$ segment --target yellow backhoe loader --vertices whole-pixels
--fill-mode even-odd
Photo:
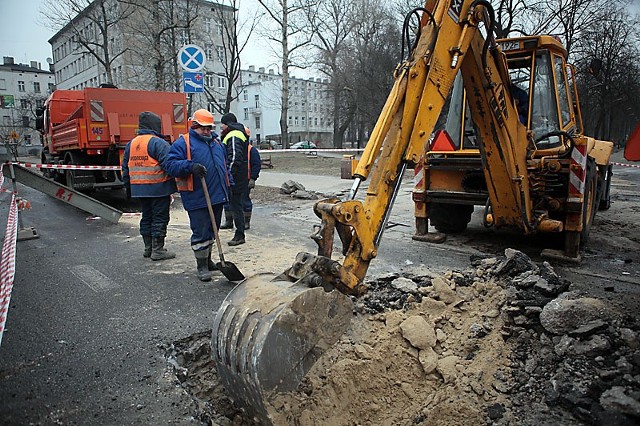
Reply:
[[[317,358],[343,334],[353,316],[350,297],[365,293],[364,279],[370,263],[375,257],[406,167],[429,174],[415,189],[417,240],[439,240],[438,233],[428,233],[427,220],[438,229],[453,232],[465,227],[474,204],[485,205],[484,220],[488,224],[519,229],[524,233],[549,232],[564,235],[564,258],[577,259],[598,205],[607,204],[610,178],[609,158],[614,144],[584,136],[577,94],[565,48],[550,35],[497,40],[493,38],[494,16],[490,3],[485,0],[428,0],[423,8],[414,9],[405,21],[405,34],[411,16],[420,16],[420,25],[406,60],[394,71],[396,80],[354,174],[354,184],[346,200],[328,199],[317,202],[313,208],[321,222],[312,238],[319,244],[317,254],[300,253],[292,266],[281,274],[261,274],[243,281],[227,296],[214,320],[212,350],[220,378],[232,398],[263,424],[270,424],[270,401],[281,392],[293,391]],[[431,136],[458,74],[467,98],[460,97],[458,119],[467,121],[468,127],[459,125],[460,135],[444,141]],[[336,232],[342,245],[343,263],[332,259]],[[363,181],[369,182],[364,195],[357,194]],[[527,92],[517,94],[515,85]],[[473,128],[473,138],[464,130]]]

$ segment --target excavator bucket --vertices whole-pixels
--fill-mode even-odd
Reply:
[[[321,287],[310,288],[299,281],[292,282],[274,274],[258,274],[247,279],[234,288],[225,299],[214,320],[212,339],[212,352],[219,378],[231,398],[242,407],[261,424],[271,424],[271,399],[279,394],[294,390],[307,372],[324,352],[335,343],[347,329],[353,315],[353,306],[350,298],[336,290],[326,291]]]

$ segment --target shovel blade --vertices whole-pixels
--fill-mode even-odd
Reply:
[[[225,261],[223,266],[222,262],[217,262],[216,265],[217,269],[230,281],[240,281],[245,279],[245,277],[235,264],[231,263],[232,262]]]
[[[212,353],[220,380],[231,398],[262,424],[272,424],[270,412],[272,408],[270,402],[277,394],[294,390],[308,371],[323,353],[334,344],[347,329],[353,315],[353,306],[350,298],[337,291],[326,292],[322,287],[312,288],[280,279],[274,274],[260,274],[249,278],[234,288],[225,299],[214,320],[212,340]]]

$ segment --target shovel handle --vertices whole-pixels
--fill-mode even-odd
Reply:
[[[209,213],[211,221],[218,250],[220,260],[222,268],[226,267],[225,263],[217,225],[216,224],[215,218],[209,193],[208,192],[208,188],[204,176],[200,176],[201,182],[204,192]]]

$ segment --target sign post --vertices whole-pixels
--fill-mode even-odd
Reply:
[[[183,92],[189,95],[190,100],[189,105],[189,109],[191,109],[191,94],[204,92],[204,70],[206,62],[206,55],[203,49],[197,45],[189,44],[183,46],[178,53],[178,61],[183,70]]]

